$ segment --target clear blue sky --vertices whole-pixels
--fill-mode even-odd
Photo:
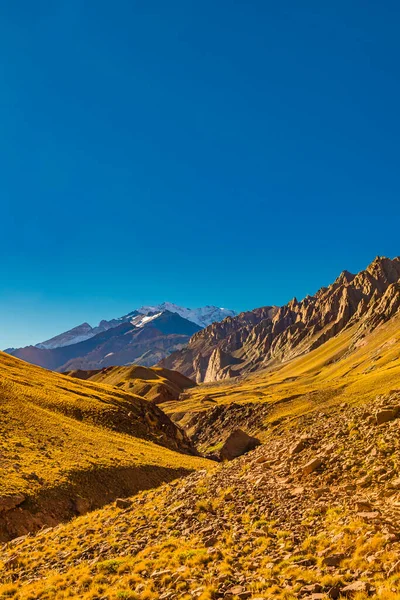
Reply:
[[[344,268],[355,271],[365,267],[376,255],[400,255],[399,233],[400,47],[398,2],[222,0],[141,0],[5,0],[0,3],[0,153],[1,175],[0,348],[37,342],[86,320],[92,323],[123,314],[142,304],[167,300],[188,306],[215,304],[241,310],[302,297],[331,282]]]

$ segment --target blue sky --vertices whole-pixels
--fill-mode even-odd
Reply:
[[[1,175],[0,348],[35,343],[83,321],[95,322],[126,313],[139,305],[167,300],[188,306],[214,304],[241,310],[300,298],[331,282],[343,269],[361,270],[377,255],[399,255],[400,40],[398,34],[400,10],[398,2],[305,2],[135,0],[6,0],[0,3],[0,152]]]

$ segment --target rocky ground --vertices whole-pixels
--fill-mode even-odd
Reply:
[[[345,405],[302,417],[288,428],[278,424],[271,433],[269,441],[245,456],[139,495],[41,533],[37,536],[18,539],[2,548],[0,554],[1,598],[31,599],[74,598],[97,600],[176,600],[302,598],[317,600],[328,598],[400,598],[400,392],[394,392],[367,405],[352,409]]]

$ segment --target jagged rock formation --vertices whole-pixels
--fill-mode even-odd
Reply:
[[[316,348],[339,333],[347,327],[358,324],[358,337],[394,316],[400,310],[400,257],[390,259],[378,256],[367,269],[355,275],[345,271],[328,287],[321,288],[314,296],[308,296],[300,302],[295,298],[282,307],[267,307],[248,312],[212,325],[194,335],[185,349],[174,353],[162,361],[163,366],[177,370],[199,382],[208,382],[221,380],[253,371],[276,362],[290,359],[297,355]]]
[[[230,356],[230,364],[234,363],[232,352],[242,347],[256,325],[265,320],[271,320],[279,309],[273,306],[269,306],[242,313],[235,317],[229,317],[218,323],[214,323],[196,334],[190,340],[188,346],[181,351],[176,352],[159,364],[168,368],[173,364],[175,369],[198,382],[206,380],[206,375],[212,354],[217,350],[212,359],[217,363],[225,362],[222,353],[227,349],[225,359]],[[211,381],[213,373],[209,373],[207,381]],[[221,371],[219,379],[224,377]],[[237,363],[242,362],[238,359]]]

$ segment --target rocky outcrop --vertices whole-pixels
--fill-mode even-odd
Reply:
[[[161,363],[168,368],[176,369],[197,381],[216,381],[250,372],[276,362],[287,360],[318,347],[348,327],[359,325],[355,338],[361,337],[400,312],[400,257],[392,259],[377,257],[367,269],[355,275],[345,271],[328,287],[321,288],[314,296],[308,296],[300,302],[295,298],[282,307],[265,307],[248,312],[212,325],[194,335],[186,348],[169,356]]]

